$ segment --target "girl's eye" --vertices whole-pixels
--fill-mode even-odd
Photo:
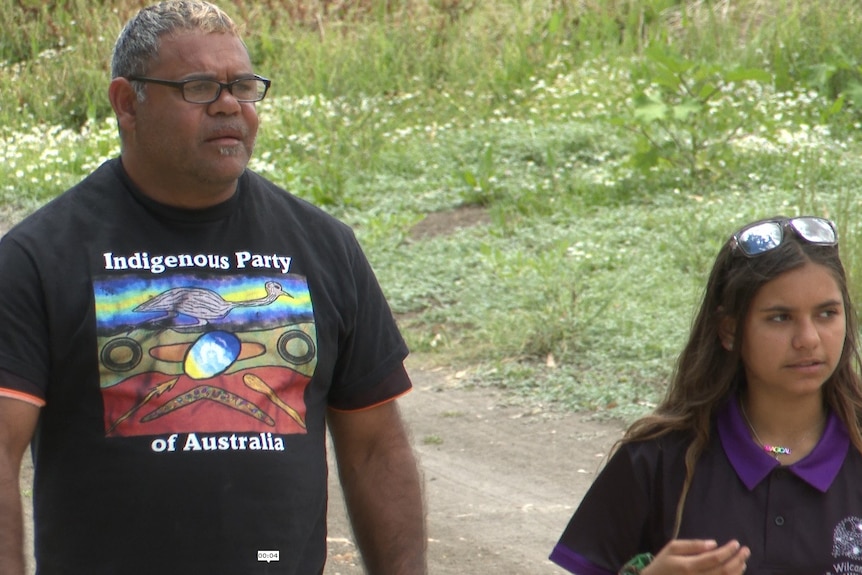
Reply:
[[[789,318],[789,314],[776,314],[768,317],[769,320],[774,322],[778,322],[778,323],[787,321]]]

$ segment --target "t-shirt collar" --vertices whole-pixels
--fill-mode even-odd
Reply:
[[[740,479],[749,490],[753,490],[772,470],[780,465],[779,461],[758,447],[752,439],[747,425],[741,413],[738,402],[735,398],[718,411],[717,418],[717,430],[723,449]],[[799,461],[787,467],[788,470],[821,492],[825,492],[837,475],[850,446],[849,437],[842,423],[834,413],[830,411],[822,436],[812,452]]]
[[[184,209],[160,203],[144,194],[131,179],[122,164],[122,157],[115,159],[114,164],[118,177],[122,180],[133,197],[150,212],[164,219],[178,222],[193,223],[203,223],[221,220],[231,215],[236,209],[239,204],[245,180],[248,176],[248,170],[243,171],[238,180],[236,193],[226,200],[218,204],[204,208],[196,209]]]

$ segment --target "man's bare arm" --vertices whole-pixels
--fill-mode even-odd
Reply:
[[[39,407],[16,399],[0,397],[0,573],[11,575],[25,575],[23,517],[19,477],[22,458],[33,435],[39,417]]]
[[[423,575],[427,572],[426,559],[427,536],[425,530],[425,515],[420,475],[410,441],[395,401],[366,410],[355,412],[329,411],[329,424],[334,442],[340,477],[353,529],[368,572],[372,575]]]

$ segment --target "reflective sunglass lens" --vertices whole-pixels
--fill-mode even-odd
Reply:
[[[800,236],[809,242],[820,244],[834,244],[837,240],[834,228],[825,219],[810,217],[804,217],[791,220],[791,224]]]
[[[741,232],[738,236],[737,240],[739,248],[746,254],[750,256],[757,255],[775,248],[781,243],[783,237],[783,233],[781,225],[775,222],[766,222],[749,228]]]

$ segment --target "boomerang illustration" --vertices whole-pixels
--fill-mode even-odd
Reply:
[[[143,423],[151,421],[202,400],[211,400],[241,412],[258,420],[270,426],[275,426],[275,421],[259,407],[253,403],[233,393],[218,387],[207,385],[202,385],[172,399],[160,407],[146,415],[139,421]]]
[[[246,386],[264,395],[274,404],[285,412],[304,429],[307,427],[301,416],[298,412],[278,397],[274,390],[263,380],[259,377],[253,374],[247,374],[243,376],[243,381]]]

